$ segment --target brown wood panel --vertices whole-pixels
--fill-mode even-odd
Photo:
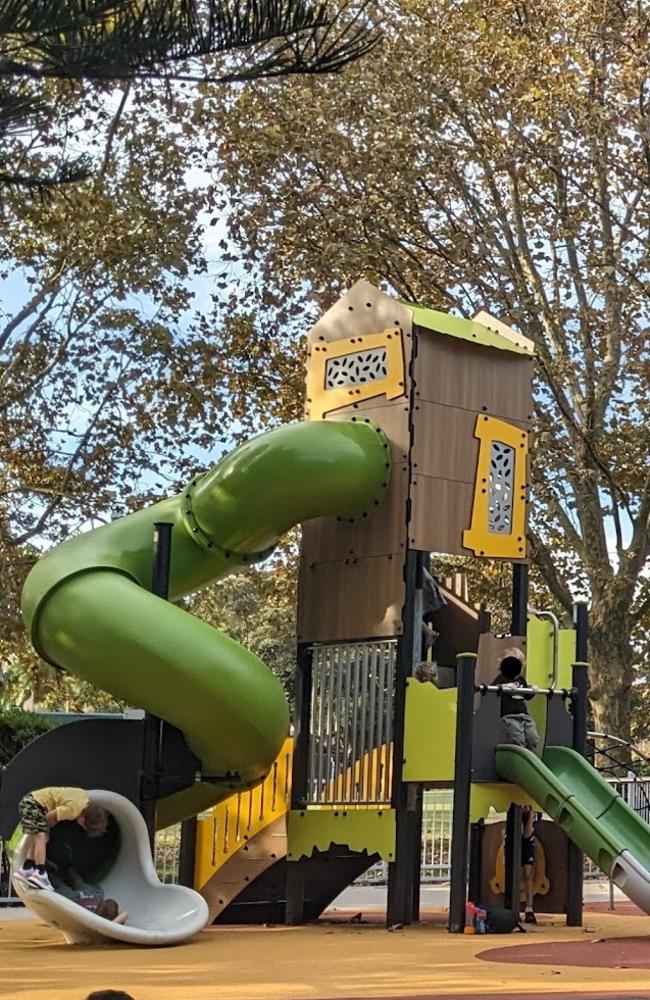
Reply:
[[[344,559],[354,556],[361,558],[390,554],[404,550],[406,541],[406,503],[409,479],[407,466],[395,464],[391,467],[391,471],[388,489],[380,505],[371,517],[352,524],[341,523],[334,518],[320,518],[304,523],[302,530],[301,559],[308,564]]]
[[[474,484],[476,475],[479,449],[479,441],[474,435],[478,413],[460,408],[420,400],[415,404],[413,412],[414,439],[413,448],[413,467],[419,474]],[[509,423],[527,430],[527,423],[510,419]]]
[[[456,407],[442,405],[420,400],[414,407],[413,416],[414,437],[413,454],[413,469],[421,475],[467,483],[473,486],[475,482],[479,448],[479,441],[474,435],[477,413]]]
[[[443,586],[441,590],[447,602],[445,606],[432,615],[432,626],[440,634],[433,648],[433,657],[439,665],[455,667],[458,654],[462,652],[477,652],[479,643],[481,623],[479,611],[467,604]]]
[[[407,401],[403,399],[396,401],[385,401],[382,405],[376,398],[359,403],[358,407],[347,407],[327,415],[327,419],[338,420],[349,420],[354,417],[358,420],[369,419],[378,424],[386,435],[391,445],[391,462],[396,463],[402,463],[408,460],[409,440],[409,409]]]
[[[475,678],[478,684],[490,684],[499,672],[499,665],[506,649],[518,648],[525,654],[526,646],[526,638],[522,636],[496,636],[490,633],[482,633],[479,638]]]
[[[311,564],[301,559],[299,582],[298,617],[298,640],[302,642],[335,642],[354,639],[391,637],[402,633],[402,609],[404,601],[403,553],[388,556]]]
[[[411,497],[411,519],[408,533],[411,547],[426,551],[453,554],[471,554],[462,544],[463,531],[469,528],[471,520],[473,493],[473,484],[420,475],[416,473],[412,476]]]
[[[308,342],[312,344],[320,339],[327,341],[334,341],[366,334],[377,333],[391,327],[400,328],[409,336],[412,329],[412,312],[396,299],[388,296],[367,281],[361,279],[325,313],[308,333]]]
[[[534,880],[534,908],[537,913],[565,913],[567,898],[567,837],[557,825],[548,821],[540,821],[535,824],[536,848],[536,870]],[[504,856],[505,822],[487,823],[482,833],[481,854],[481,903],[488,907],[503,907],[505,893],[493,891],[502,886],[504,881]],[[541,887],[546,891],[540,892]]]
[[[502,350],[467,343],[456,338],[424,331],[416,327],[415,332],[418,339],[418,350],[413,366],[416,398],[494,415],[512,421],[529,421],[532,417],[532,379],[534,362],[532,358]]]

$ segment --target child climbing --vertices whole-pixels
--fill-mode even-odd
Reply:
[[[534,722],[528,712],[527,703],[538,689],[530,685],[530,691],[520,693],[519,689],[529,687],[524,675],[525,661],[521,652],[517,649],[506,650],[500,662],[499,673],[492,683],[502,688],[501,696],[501,741],[504,743],[524,747],[532,751],[536,749],[540,741],[539,735]]]
[[[100,806],[91,802],[87,792],[80,788],[68,787],[46,787],[26,794],[19,803],[18,814],[23,831],[27,838],[25,859],[21,868],[13,874],[14,879],[34,889],[53,889],[46,871],[46,850],[50,829],[62,821],[76,821],[92,839],[106,833],[109,814]]]

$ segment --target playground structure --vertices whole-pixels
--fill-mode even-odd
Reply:
[[[518,911],[521,804],[532,800],[558,823],[560,833],[546,865],[551,890],[541,905],[548,912],[565,912],[569,924],[581,923],[582,850],[645,909],[650,909],[650,831],[585,762],[587,623],[585,605],[576,605],[574,628],[563,630],[549,613],[528,613],[526,525],[533,344],[483,313],[471,322],[397,301],[360,281],[309,332],[306,420],[248,441],[204,475],[195,477],[182,494],[57,546],[34,567],[23,592],[33,644],[45,659],[146,710],[146,720],[81,720],[38,738],[8,766],[0,789],[0,834],[9,838],[15,824],[18,800],[28,789],[53,784],[98,788],[140,806],[151,833],[157,827],[184,820],[183,879],[194,916],[184,931],[173,919],[155,925],[152,907],[134,911],[134,924],[121,930],[140,933],[139,943],[173,943],[208,918],[222,922],[300,922],[315,919],[339,892],[379,858],[389,863],[388,924],[407,923],[417,918],[422,792],[425,787],[454,787],[450,931],[462,931],[468,890],[473,899],[485,899],[490,875],[482,865],[483,820],[493,807],[508,814],[502,885],[504,905]],[[285,530],[303,524],[299,582],[297,689],[293,741],[287,740],[288,712],[279,683],[256,657],[173,603],[189,591],[267,557]],[[489,618],[450,590],[434,617],[439,684],[423,683],[413,677],[422,656],[424,582],[432,554],[473,555],[513,563],[512,616],[509,636],[493,636]],[[544,743],[538,755],[499,744],[499,694],[490,687],[502,650],[517,646],[527,657],[527,679],[543,690],[530,705]],[[104,931],[92,915],[50,893],[46,901],[23,893],[70,941]],[[155,919],[165,921],[164,899],[142,860],[142,837],[125,827],[120,857],[143,870],[142,895],[158,893]]]

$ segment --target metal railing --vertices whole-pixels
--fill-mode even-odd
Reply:
[[[308,761],[308,804],[382,804],[390,800],[392,768],[393,706],[397,642],[393,641],[317,646],[312,649],[312,694],[310,710],[310,739]]]
[[[422,882],[429,884],[448,881],[450,876],[450,855],[453,794],[452,789],[437,789],[424,792],[421,867]],[[158,877],[165,883],[177,883],[180,846],[180,824],[159,832],[156,838],[155,864]],[[650,823],[650,778],[632,778],[607,779],[624,799],[640,816],[645,822]],[[18,904],[9,881],[9,865],[0,840],[0,906]],[[359,881],[368,884],[384,884],[387,878],[388,865],[379,863],[367,871]],[[590,860],[585,858],[585,878],[594,878],[602,874]]]

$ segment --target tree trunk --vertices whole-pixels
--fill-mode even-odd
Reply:
[[[616,588],[612,587],[603,599],[594,599],[591,612],[590,625],[589,658],[590,701],[593,714],[593,727],[597,732],[606,733],[626,740],[630,738],[631,693],[633,676],[632,665],[630,602],[625,594],[612,592]]]

